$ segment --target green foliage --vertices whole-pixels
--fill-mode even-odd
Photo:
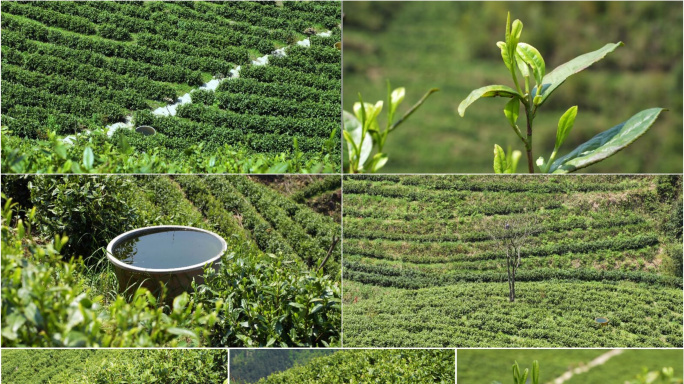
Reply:
[[[507,362],[518,361],[529,361],[539,359],[541,366],[540,382],[553,382],[555,378],[564,377],[564,382],[570,384],[632,383],[633,384],[644,383],[643,379],[647,377],[654,383],[681,383],[681,379],[676,379],[682,373],[682,350],[621,350],[617,351],[581,349],[554,350],[526,349],[491,350],[482,349],[480,350],[458,350],[458,374],[459,383],[472,384],[495,380],[505,383],[510,383],[511,367]],[[611,354],[609,359],[602,361],[597,365],[590,364],[593,360],[606,353]],[[674,380],[661,381],[661,376],[668,376]],[[572,377],[565,376],[567,372],[572,372]],[[660,367],[673,367],[664,369],[666,375]]]
[[[244,148],[236,148],[228,145],[216,146],[213,153],[207,153],[204,143],[196,145],[185,146],[176,153],[150,143],[146,143],[134,133],[127,134],[117,133],[113,140],[107,139],[105,134],[96,132],[83,136],[72,145],[65,143],[66,139],[51,131],[47,133],[47,141],[33,141],[7,134],[3,129],[2,140],[2,171],[9,173],[187,173],[193,172],[212,173],[331,173],[336,168],[329,163],[330,155],[308,157],[295,146],[292,151],[270,154],[254,153]],[[161,137],[156,141],[167,146],[181,142]],[[93,161],[86,163],[83,155],[89,147],[93,155]],[[132,140],[137,140],[136,145],[146,150],[141,151],[130,145]],[[269,141],[263,141],[267,146]]]
[[[383,101],[379,100],[376,104],[364,103],[359,92],[359,102],[354,104],[353,110],[354,114],[344,111],[343,116],[344,128],[343,133],[348,150],[349,173],[375,173],[387,163],[388,157],[383,150],[388,134],[395,129],[420,107],[431,94],[439,90],[435,88],[431,89],[398,120],[394,122],[394,116],[399,105],[405,98],[405,88],[401,87],[390,92],[391,88],[388,80],[387,85],[387,124],[385,129],[381,130],[377,119],[383,107]],[[370,159],[371,152],[377,146],[377,153]]]
[[[333,175],[312,182],[302,189],[297,191],[290,196],[290,199],[298,203],[303,203],[307,200],[327,192],[335,191],[341,188],[341,179],[337,176]]]
[[[34,177],[28,185],[31,195],[31,201],[36,210],[36,216],[41,232],[54,235],[67,234],[79,234],[67,243],[66,254],[87,258],[100,249],[106,242],[122,233],[141,226],[144,222],[142,215],[134,206],[133,183],[131,179],[112,176],[66,176],[62,177]]]
[[[3,66],[9,68],[3,83],[3,172],[30,173],[309,173],[334,172],[340,168],[339,107],[341,84],[341,53],[332,46],[340,37],[340,2],[333,2],[313,12],[259,3],[227,7],[212,3],[181,5],[158,3],[131,4],[31,3],[14,2],[3,8]],[[218,92],[199,90],[192,93],[193,104],[181,109],[178,117],[161,117],[147,121],[137,118],[154,108],[167,104],[213,77],[220,80],[230,77],[238,64],[242,69],[236,84]],[[257,54],[272,54],[274,49],[304,39],[304,30],[313,27],[321,29],[321,24],[332,30],[329,37],[311,37],[309,47],[289,46],[284,57],[275,57],[265,66],[250,65]],[[153,137],[144,137],[126,128],[104,134],[108,125],[129,120],[132,116],[138,126],[153,124],[158,133]],[[199,108],[216,102],[217,107],[205,112]],[[85,152],[92,161],[80,161]]]
[[[681,242],[660,232],[659,227],[665,215],[672,215],[670,200],[660,200],[657,188],[658,176],[616,176],[552,177],[510,176],[505,178],[480,176],[345,176],[344,212],[345,346],[425,347],[444,346],[510,346],[531,347],[554,346],[679,346],[681,294],[682,279],[674,269],[668,250],[681,250]],[[506,254],[491,237],[491,230],[516,222],[531,222],[516,280],[522,293],[519,304],[505,304],[495,297],[505,289],[507,278]],[[594,319],[602,316],[611,318],[610,326],[599,332]],[[507,236],[517,236],[522,230],[513,226]],[[655,290],[661,298],[647,298],[643,295]]]
[[[35,241],[29,223],[35,220],[36,210],[29,212],[26,223],[19,219],[14,226],[10,226],[13,220],[13,206],[11,199],[7,199],[3,206],[2,252],[2,347],[116,347],[199,344],[206,332],[215,322],[215,315],[204,315],[201,304],[197,305],[187,294],[174,298],[173,310],[165,312],[153,295],[143,288],[137,289],[128,303],[120,296],[105,309],[102,305],[103,297],[91,295],[82,274],[84,269],[81,263],[72,259],[64,262],[60,253],[69,239],[65,236],[56,235],[53,240],[43,245]],[[106,329],[116,329],[117,333],[108,333]]]
[[[124,350],[120,351],[106,350],[10,350],[3,352],[3,362],[2,366],[3,380],[8,383],[18,384],[31,383],[51,384],[70,383],[89,384],[121,382],[136,384],[159,382],[180,384],[203,383],[220,384],[227,383],[227,354],[225,350],[168,350]]]
[[[231,383],[239,384],[248,383],[253,383],[273,373],[283,371],[296,366],[301,366],[306,364],[312,359],[328,355],[336,351],[331,349],[315,350],[262,350],[232,350],[230,358]]]
[[[252,346],[325,346],[339,344],[341,319],[339,275],[339,244],[323,269],[318,271],[321,258],[332,244],[331,234],[339,236],[340,226],[332,220],[286,198],[267,187],[241,176],[235,178],[215,177],[208,182],[197,176],[179,176],[173,179],[161,176],[45,176],[3,179],[3,191],[24,193],[21,188],[29,189],[31,199],[21,208],[25,218],[12,227],[12,203],[8,200],[3,218],[3,315],[3,346]],[[161,224],[191,225],[215,231],[227,240],[229,251],[218,270],[207,270],[204,285],[193,286],[191,291],[165,301],[142,288],[132,293],[127,300],[117,293],[114,275],[102,264],[86,267],[73,249],[89,250],[104,247],[113,237],[130,228]],[[293,241],[305,241],[309,248],[296,245],[299,257],[285,238],[261,215],[272,220],[284,220],[278,227],[294,233],[285,236]],[[72,244],[64,234],[84,240],[70,249],[66,244]],[[41,224],[34,234],[24,222]],[[246,193],[258,205],[254,206],[237,189]],[[308,266],[304,263],[309,257],[317,262]]]
[[[509,12],[505,33],[505,42],[498,42],[504,63],[510,72],[516,89],[501,85],[488,86],[473,91],[457,108],[462,118],[467,107],[479,98],[486,97],[504,97],[513,99],[507,104],[504,112],[511,126],[526,148],[529,172],[534,174],[532,147],[533,121],[539,108],[548,98],[567,78],[597,62],[623,44],[608,44],[600,49],[578,57],[558,67],[549,73],[545,74],[545,62],[538,50],[530,45],[519,41],[523,26],[519,20],[514,20],[511,27]],[[547,161],[542,158],[537,159],[537,165],[542,172],[568,173],[580,169],[609,157],[629,145],[648,130],[663,109],[654,108],[640,112],[627,121],[596,136],[567,155],[555,160],[556,154],[561,145],[567,138],[577,116],[577,106],[573,106],[560,118],[553,152]],[[506,166],[502,149],[496,145],[494,169],[496,173],[514,173],[515,169]],[[517,124],[519,102],[524,106],[527,123],[527,131],[524,136]],[[524,82],[524,91],[519,83],[516,75],[519,70]],[[530,84],[531,77],[537,83],[533,89]]]
[[[305,384],[322,382],[332,384],[380,382],[385,383],[404,383],[408,382],[420,384],[437,383],[443,384],[454,383],[454,350],[341,350],[331,355],[311,360],[305,365],[293,368],[281,373],[274,374],[259,381],[258,384],[270,384],[301,383]]]

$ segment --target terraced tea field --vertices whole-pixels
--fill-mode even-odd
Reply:
[[[116,2],[86,1],[82,2],[7,2],[2,9],[2,103],[3,131],[9,143],[3,144],[3,172],[37,171],[57,167],[76,172],[104,166],[108,172],[131,172],[126,166],[142,172],[302,172],[307,171],[332,172],[339,169],[341,73],[341,53],[334,45],[341,40],[341,2],[250,2],[246,1],[202,2]],[[148,137],[134,131],[135,126],[152,126],[158,134]],[[86,147],[94,151],[93,161],[80,161]],[[54,156],[35,157],[34,147],[44,148]],[[136,160],[116,161],[117,155],[126,155]],[[62,163],[72,159],[78,167]]]
[[[681,178],[676,176],[589,176],[573,177],[395,176],[345,177],[343,210],[344,236],[344,345],[386,347],[618,347],[623,346],[682,347],[681,218],[681,203]],[[505,252],[490,235],[497,230],[507,228],[509,223],[525,223],[531,233],[522,247],[522,261],[516,276],[516,301],[510,302]],[[594,319],[607,316],[609,324],[601,328]],[[512,226],[510,234],[524,229]]]
[[[328,350],[331,354],[324,356],[309,358],[310,351],[298,351],[297,360],[303,360],[288,369],[265,376],[258,380],[247,380],[233,376],[233,359],[237,356],[236,363],[243,363],[239,368],[244,368],[244,358],[240,352],[231,352],[231,383],[240,384],[256,383],[261,384],[288,384],[292,383],[311,384],[321,383],[332,384],[359,383],[382,383],[451,384],[455,383],[455,350],[391,350],[384,350]],[[295,351],[277,351],[254,350],[243,352],[258,360],[263,364],[276,364],[287,355],[295,353]],[[249,363],[248,368],[259,369],[259,364]]]

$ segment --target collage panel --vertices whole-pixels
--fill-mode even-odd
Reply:
[[[543,173],[682,173],[683,114],[682,89],[682,3],[662,1],[583,2],[437,1],[348,1],[344,3],[343,101],[345,134],[344,173]]]
[[[683,360],[682,350],[650,349],[537,349],[509,349],[505,350],[487,349],[467,349],[458,351],[457,356],[458,362],[457,375],[460,384],[479,384],[483,383],[502,384],[545,384],[604,384],[608,383],[641,384],[682,384]]]
[[[341,1],[264,1],[4,1],[2,9],[2,127],[2,173],[340,173],[341,37]]]
[[[210,176],[184,175],[116,176],[55,175],[5,176],[2,181],[2,347],[319,347],[340,346],[341,317],[340,298],[340,176]]]
[[[345,347],[482,347],[570,348],[587,347],[639,347],[682,348],[683,320],[682,263],[682,175],[568,175],[539,177],[530,175],[404,175],[349,175],[344,178],[343,215],[344,236],[343,253],[343,343]]]
[[[102,350],[94,349],[30,349],[12,350],[4,349],[2,355],[2,381],[7,384],[85,384],[108,383],[156,383],[179,384],[199,383],[212,384],[228,384],[228,351],[224,349],[137,349]]]
[[[455,384],[455,351],[451,349],[341,349],[307,350],[296,349],[284,350],[230,350],[230,384],[287,384],[291,383],[312,384],[393,383],[437,384]]]

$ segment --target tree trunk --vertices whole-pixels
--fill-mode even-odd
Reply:
[[[514,302],[515,300],[515,281],[514,276],[511,280],[510,287],[510,291],[509,298],[510,302]]]

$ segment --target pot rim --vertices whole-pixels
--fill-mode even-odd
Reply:
[[[151,274],[162,274],[191,271],[202,268],[208,264],[212,264],[223,256],[227,249],[227,242],[220,236],[213,232],[199,228],[187,226],[173,225],[159,225],[157,226],[141,227],[121,234],[110,241],[107,246],[106,251],[108,260],[116,267],[126,270]],[[183,267],[163,269],[147,268],[138,267],[125,263],[113,256],[113,247],[122,240],[140,232],[150,231],[154,229],[180,229],[206,233],[212,235],[220,241],[222,249],[219,254],[210,258],[203,262]]]

